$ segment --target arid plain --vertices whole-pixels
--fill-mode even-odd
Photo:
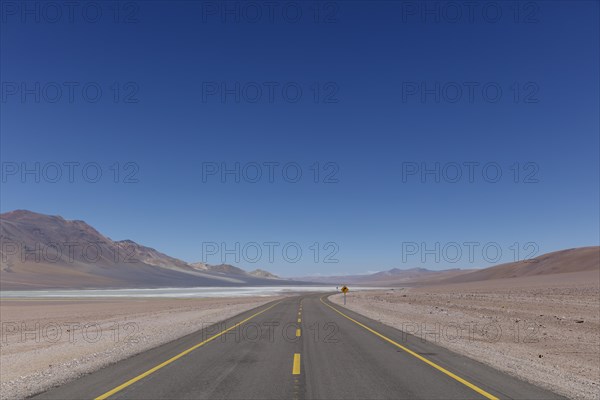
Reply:
[[[515,376],[570,398],[581,399],[597,399],[600,388],[600,278],[598,270],[578,272],[440,285],[379,291],[349,292],[346,307],[371,318],[487,364]],[[330,298],[338,304],[343,304],[342,295],[336,295]]]
[[[0,303],[0,313],[2,321],[2,337],[0,342],[1,390],[3,399],[23,398],[35,394],[111,364],[115,362],[176,339],[278,298],[276,297],[238,297],[234,298],[170,299],[166,298],[132,299],[109,299],[103,298],[81,299],[3,299]]]

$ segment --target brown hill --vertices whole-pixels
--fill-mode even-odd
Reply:
[[[250,272],[249,273],[250,275],[262,278],[273,279],[280,279],[278,276],[271,273],[267,271],[261,269],[257,269]]]
[[[463,275],[442,280],[438,283],[459,283],[523,277],[576,272],[585,271],[598,271],[600,268],[600,247],[594,246],[563,250],[545,254],[529,260],[503,264],[483,269]]]
[[[208,265],[207,267],[210,272],[222,274],[233,275],[242,275],[246,276],[249,275],[247,272],[240,268],[227,264],[221,264],[217,265]]]

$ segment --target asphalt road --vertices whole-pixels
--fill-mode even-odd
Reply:
[[[561,398],[555,394],[519,380],[480,363],[384,325],[329,302],[320,294],[289,298],[260,307],[203,330],[125,360],[35,397],[41,399],[84,399],[99,398],[122,399],[477,399],[493,398],[546,399]]]

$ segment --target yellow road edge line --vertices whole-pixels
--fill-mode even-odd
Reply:
[[[253,318],[261,314],[279,304],[280,302],[274,304],[252,315],[227,329],[222,331],[199,343],[193,346],[171,358],[135,377],[107,392],[95,398],[95,400],[103,400],[119,392],[127,387],[153,373],[167,365],[188,354],[194,350],[232,330]]]
[[[300,337],[301,335],[301,329],[297,328],[299,329],[296,329],[296,337]]]
[[[436,369],[454,379],[490,400],[500,400],[491,394],[442,367],[417,353],[391,339],[348,316],[334,307],[322,301],[324,296],[320,298],[321,302],[346,318],[360,326],[379,337],[401,349],[407,353],[415,357]]]
[[[301,318],[298,318],[297,322],[300,323],[301,323]]]
[[[299,375],[300,373],[300,371],[301,357],[299,353],[295,353],[294,356],[293,361],[293,365],[292,374],[295,375]]]

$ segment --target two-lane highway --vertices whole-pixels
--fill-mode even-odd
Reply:
[[[556,395],[477,362],[374,321],[327,301],[327,297],[321,294],[289,298],[266,305],[172,342],[125,360],[35,397],[42,399],[80,399],[84,398],[115,399],[471,399],[500,398],[543,399],[561,398]]]

